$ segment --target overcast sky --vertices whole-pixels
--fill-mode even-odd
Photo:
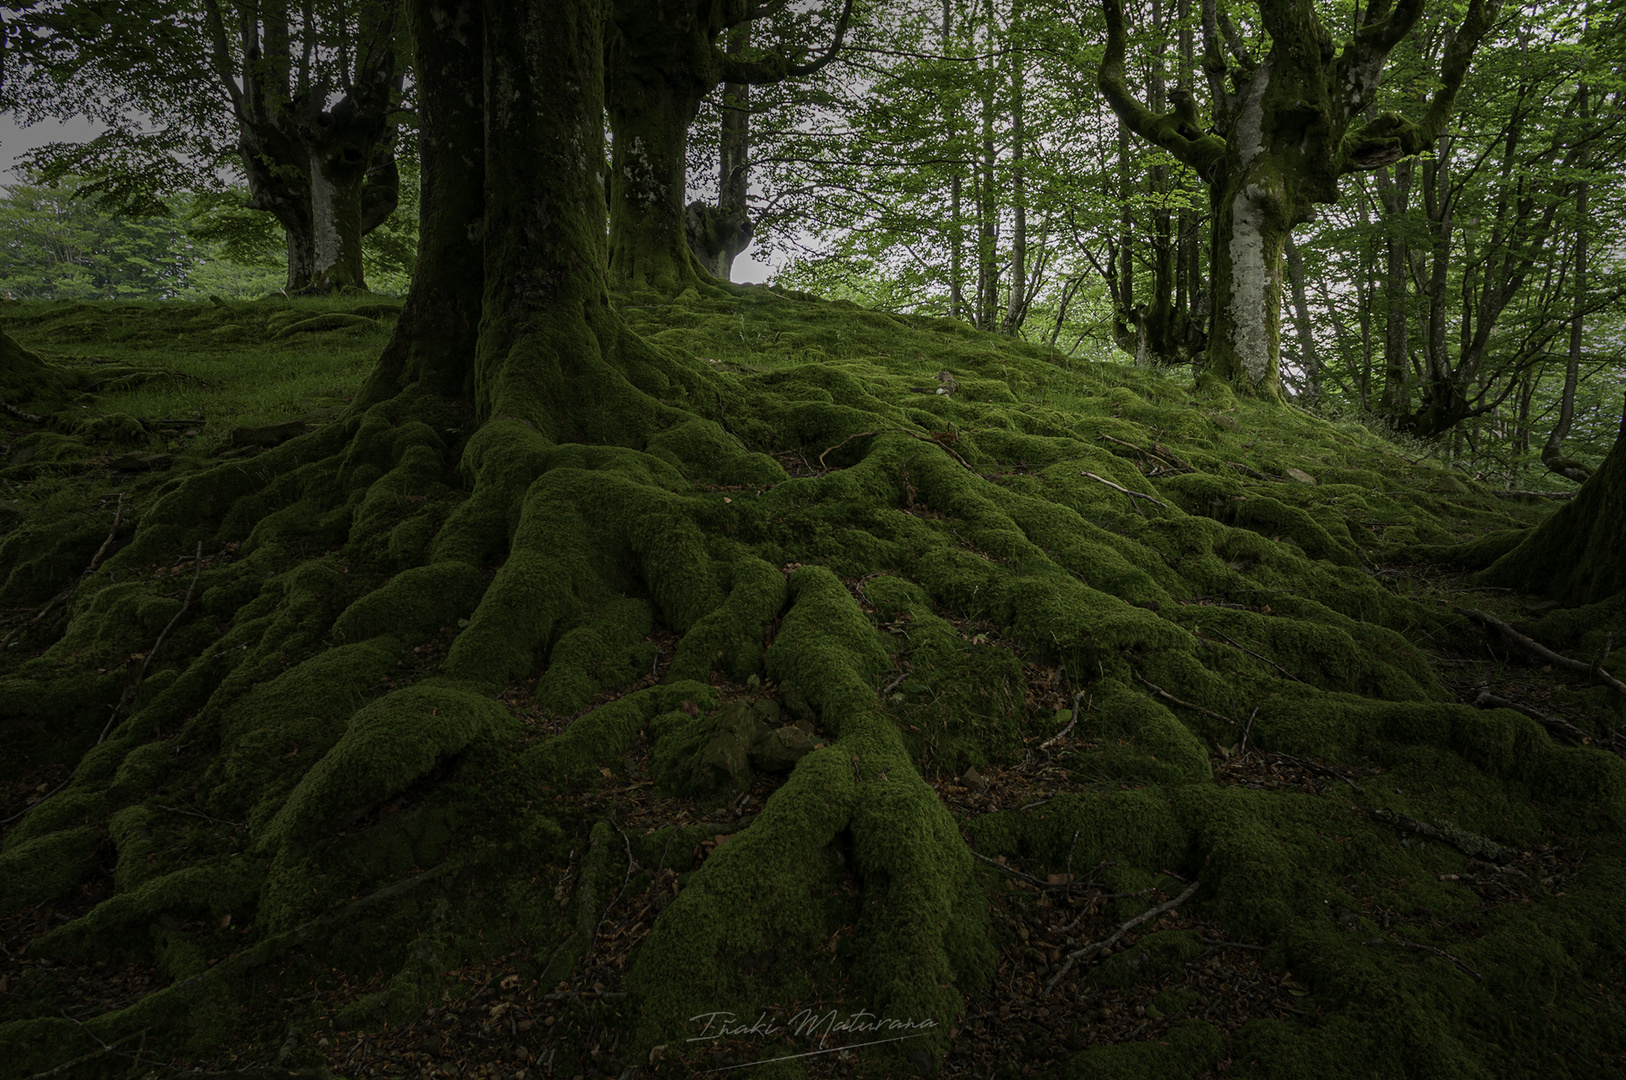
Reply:
[[[20,127],[11,113],[0,112],[0,183],[11,183],[17,179],[14,170],[18,163],[17,158],[28,151],[51,142],[72,142],[87,141],[101,132],[101,126],[83,118],[62,122],[48,119],[30,127]]]

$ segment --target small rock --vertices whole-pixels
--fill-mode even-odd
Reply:
[[[749,750],[750,762],[764,772],[787,772],[804,756],[814,748],[815,742],[812,736],[798,725],[789,725],[772,729],[755,740]]]
[[[1302,470],[1297,468],[1290,467],[1284,470],[1286,476],[1293,480],[1302,484],[1315,485],[1317,482],[1314,477]]]
[[[961,778],[962,783],[968,788],[979,791],[986,791],[990,785],[988,780],[984,777],[973,767],[969,767]]]

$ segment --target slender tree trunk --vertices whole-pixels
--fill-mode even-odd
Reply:
[[[725,82],[722,86],[719,146],[719,198],[715,208],[697,200],[686,209],[685,224],[691,249],[707,272],[720,281],[730,281],[734,260],[749,244],[754,232],[748,209],[750,84]],[[728,54],[737,55],[749,48],[751,23],[747,22],[733,29],[728,36]]]
[[[1384,354],[1384,378],[1379,407],[1382,413],[1397,423],[1410,412],[1409,377],[1409,316],[1407,298],[1409,294],[1408,276],[1409,250],[1403,232],[1412,175],[1412,164],[1408,161],[1396,165],[1392,180],[1387,169],[1379,171],[1377,178],[1378,193],[1384,211],[1385,231],[1384,309],[1385,315]]]
[[[950,164],[950,279],[949,314],[951,318],[961,318],[964,308],[964,252],[962,196],[962,172],[958,161],[959,151],[957,120],[957,110],[950,101],[945,110],[945,144]],[[952,17],[951,0],[942,0],[941,31],[941,47],[944,57],[952,56]]]
[[[1115,251],[1117,280],[1117,320],[1119,344],[1133,352],[1139,352],[1139,337],[1136,328],[1140,320],[1136,318],[1135,279],[1133,259],[1134,223],[1131,209],[1134,195],[1134,180],[1132,168],[1130,131],[1120,118],[1118,125],[1118,174],[1119,228]]]
[[[1424,356],[1426,379],[1418,413],[1409,419],[1407,426],[1423,435],[1445,431],[1467,415],[1467,389],[1462,383],[1465,374],[1448,354],[1447,337],[1449,318],[1447,291],[1451,266],[1454,203],[1450,196],[1449,173],[1450,139],[1445,138],[1434,158],[1423,163],[1423,204],[1430,227],[1429,263],[1425,279]]]
[[[1559,416],[1542,448],[1541,459],[1548,470],[1576,482],[1584,482],[1591,474],[1590,468],[1583,463],[1563,456],[1562,445],[1572,426],[1580,362],[1584,341],[1588,280],[1588,241],[1590,226],[1588,219],[1589,184],[1585,177],[1590,164],[1590,148],[1582,145],[1577,163],[1582,178],[1576,183],[1573,294],[1564,385],[1561,396]],[[1583,83],[1579,92],[1579,118],[1584,129],[1590,117],[1589,87]]]
[[[1026,313],[1027,263],[1027,204],[1025,150],[1023,53],[1021,43],[1017,41],[1009,46],[1011,55],[1010,104],[1012,160],[1012,221],[1010,279],[1002,332],[1010,336],[1018,335]],[[1022,0],[1012,0],[1009,34],[1016,35],[1022,16]]]
[[[1303,261],[1300,253],[1289,234],[1284,247],[1293,307],[1295,328],[1305,388],[1302,396],[1306,405],[1314,405],[1319,399],[1321,390],[1322,364],[1314,336],[1307,297]]]
[[[1356,205],[1361,216],[1361,259],[1359,263],[1359,277],[1354,284],[1354,301],[1361,331],[1361,366],[1356,383],[1361,397],[1361,412],[1372,412],[1372,308],[1377,298],[1377,289],[1374,280],[1377,264],[1377,255],[1372,252],[1371,229],[1365,227],[1372,223],[1371,204],[1366,196],[1366,184],[1358,184],[1354,190]]]
[[[990,56],[987,66],[982,73],[982,116],[980,175],[978,183],[979,278],[977,326],[992,331],[998,324],[999,269],[998,262],[998,208],[996,178],[996,143],[995,139],[996,97],[999,69],[995,36],[996,27],[993,0],[985,0],[985,39]]]

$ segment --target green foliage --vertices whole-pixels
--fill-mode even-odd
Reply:
[[[176,297],[189,288],[193,259],[183,229],[173,218],[114,218],[73,193],[72,179],[49,184],[26,180],[5,186],[0,207],[0,293],[14,299],[74,300],[165,299]]]

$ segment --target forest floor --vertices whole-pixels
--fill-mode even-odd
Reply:
[[[1473,573],[1563,499],[1508,495],[1359,426],[1242,401],[1180,373],[1077,361],[937,320],[909,320],[755,290],[739,298],[627,303],[632,327],[742,386],[757,425],[715,406],[720,427],[774,458],[800,492],[858,470],[855,447],[899,432],[971,479],[946,481],[909,453],[890,466],[906,528],[886,533],[859,499],[833,527],[802,518],[757,546],[784,569],[828,565],[891,662],[873,683],[877,702],[971,852],[993,951],[957,1016],[907,1019],[946,1047],[937,1076],[1626,1076],[1626,744],[1626,701],[1585,675],[1556,669],[1462,614],[1479,610],[1587,664],[1626,632],[1626,606],[1568,609],[1474,583]],[[341,823],[331,884],[313,863],[306,920],[266,927],[270,897],[172,899],[113,925],[106,915],[148,880],[136,859],[173,871],[246,852],[265,816],[220,817],[205,791],[224,765],[201,759],[147,781],[133,764],[87,780],[123,683],[151,654],[164,657],[135,715],[234,629],[232,609],[197,604],[199,580],[229,581],[255,545],[239,537],[88,575],[175,478],[255,456],[333,422],[388,336],[390,306],[268,302],[233,305],[12,305],[0,309],[9,333],[54,364],[143,370],[85,394],[47,424],[0,415],[0,719],[0,874],[30,870],[28,846],[90,829],[82,870],[40,893],[0,887],[0,1077],[205,1075],[374,1077],[887,1076],[913,1029],[879,1026],[857,970],[875,881],[840,841],[810,903],[824,911],[818,956],[743,953],[743,979],[791,967],[812,977],[762,980],[755,1013],[731,1018],[697,987],[692,1035],[652,1045],[631,1036],[640,993],[627,980],[661,914],[763,815],[788,774],[760,767],[724,794],[674,786],[668,732],[741,703],[780,718],[805,711],[769,660],[780,622],[764,623],[755,672],[720,670],[564,784],[518,803],[482,770],[585,730],[610,707],[665,688],[681,640],[661,618],[604,663],[586,699],[561,697],[533,671],[496,695],[510,725]],[[842,535],[950,537],[964,557],[1009,570],[1029,557],[970,502],[998,505],[1048,557],[1132,614],[1138,639],[1098,612],[979,601],[948,577]],[[436,675],[468,618],[426,633],[365,694],[389,694]],[[454,864],[461,848],[545,809],[553,838]],[[189,715],[132,743],[186,759]],[[374,574],[343,544],[313,539],[311,551],[339,574]],[[90,704],[41,705],[76,670],[95,682]],[[695,486],[723,502],[763,498],[768,487],[724,479]],[[123,587],[158,606],[127,619],[93,605]],[[165,987],[188,1019],[166,1028],[149,1019]],[[1090,649],[1046,643],[1061,625],[1107,643]],[[1078,550],[1034,506],[1063,507]],[[802,724],[821,749],[838,739],[816,715]],[[1521,710],[1476,708],[1486,692]],[[165,643],[183,613],[187,643]]]

